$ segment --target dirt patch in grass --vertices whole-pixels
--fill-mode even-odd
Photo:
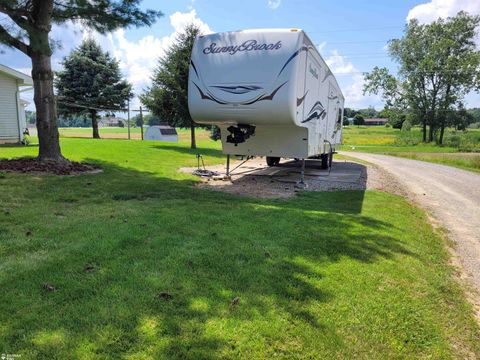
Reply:
[[[349,160],[342,160],[334,161],[331,170],[322,170],[318,160],[308,160],[305,172],[306,189],[299,186],[300,174],[300,162],[285,160],[278,166],[270,168],[265,164],[265,158],[255,158],[241,165],[241,162],[233,162],[230,169],[234,169],[230,178],[224,178],[226,170],[225,165],[209,166],[205,169],[215,172],[220,176],[212,177],[204,177],[197,186],[203,188],[210,188],[232,194],[256,198],[287,198],[293,196],[296,192],[304,190],[311,191],[378,190],[404,196],[408,193],[393,177],[379,167],[369,164]],[[192,172],[196,168],[180,168],[182,172]]]
[[[76,175],[86,173],[93,173],[101,171],[101,169],[95,165],[75,162],[67,161],[60,162],[50,161],[39,161],[34,158],[19,158],[21,159],[0,160],[0,172],[28,173],[41,174],[70,175]]]

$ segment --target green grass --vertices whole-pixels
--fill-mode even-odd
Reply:
[[[100,137],[105,138],[113,138],[128,139],[128,129],[124,127],[100,127],[99,130]],[[59,132],[61,137],[69,137],[92,138],[92,128],[59,128]],[[190,137],[190,129],[177,128],[177,131],[181,140],[188,140]],[[130,130],[131,135],[131,139],[141,139],[141,129],[138,127],[132,127]],[[200,140],[208,140],[210,133],[207,131],[201,130],[197,130],[197,138]],[[146,131],[147,127],[144,127],[144,131]]]
[[[388,151],[384,154],[395,156],[436,163],[455,167],[476,172],[480,172],[480,154],[476,153],[439,153],[405,152],[388,152]]]
[[[342,150],[347,151],[357,151],[362,152],[377,153],[408,158],[442,164],[456,167],[477,172],[480,172],[480,152],[473,153],[469,152],[463,152],[465,149],[478,151],[480,148],[480,131],[477,129],[469,129],[466,133],[456,132],[448,130],[446,134],[445,146],[439,146],[432,143],[425,144],[421,142],[421,132],[419,128],[414,128],[409,132],[402,132],[398,129],[389,128],[381,126],[370,127],[362,126],[351,126],[343,129],[343,141]]]
[[[71,159],[98,163],[104,173],[69,177],[2,174],[0,181],[0,352],[21,355],[21,359],[157,359],[274,358],[426,358],[433,359],[480,357],[480,333],[461,289],[454,280],[443,238],[433,232],[423,213],[398,196],[377,192],[300,193],[297,197],[285,200],[259,200],[194,188],[193,176],[177,172],[175,168],[197,164],[193,153],[186,142],[175,144],[135,141],[64,138],[62,144],[64,154]],[[201,140],[199,146],[207,165],[224,161],[218,143]],[[35,155],[37,147],[0,147],[0,157]],[[41,287],[45,283],[52,284],[57,290],[49,293]],[[165,291],[173,297],[168,300],[157,295]],[[234,297],[241,298],[237,305],[229,304]]]

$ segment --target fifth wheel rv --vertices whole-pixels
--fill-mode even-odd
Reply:
[[[218,33],[197,37],[193,47],[189,75],[188,101],[191,117],[196,123],[216,125],[220,128],[223,152],[229,155],[266,156],[268,166],[278,165],[280,158],[301,158],[320,157],[324,168],[330,165],[333,154],[341,140],[344,99],[343,95],[334,76],[305,32],[297,29],[265,29]]]

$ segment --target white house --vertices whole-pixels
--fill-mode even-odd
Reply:
[[[21,87],[33,86],[33,81],[31,77],[8,67],[0,64],[0,143],[14,143],[23,141],[23,134],[27,126],[25,116],[25,106],[29,103],[20,98]]]

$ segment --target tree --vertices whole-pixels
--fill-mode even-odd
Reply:
[[[474,108],[466,110],[470,115],[471,113],[473,123],[480,123],[480,108]]]
[[[26,110],[25,112],[26,120],[27,124],[35,124],[36,122],[36,113],[33,111]]]
[[[144,125],[144,122],[143,115],[138,114],[136,115],[131,119],[134,121],[135,126],[140,127]]]
[[[160,16],[161,12],[151,10],[141,11],[139,7],[140,0],[125,0],[121,1],[107,0],[30,0],[26,1],[14,0],[1,0],[0,5],[0,13],[4,14],[0,21],[0,43],[20,51],[31,58],[34,90],[34,100],[36,108],[39,143],[39,160],[44,161],[48,160],[60,162],[65,160],[61,154],[57,124],[57,119],[53,86],[53,74],[51,64],[51,59],[54,41],[51,37],[52,24],[64,24],[69,21],[80,21],[84,27],[93,29],[101,33],[105,33],[122,27],[150,25]]]
[[[88,113],[91,119],[93,131],[93,138],[100,138],[98,128],[97,116],[99,111],[106,110],[120,110],[125,108],[131,95],[131,85],[122,79],[118,62],[110,57],[107,52],[103,52],[99,45],[92,39],[85,40],[62,61],[63,70],[57,73],[56,84],[59,106],[59,110],[62,115],[79,115]]]
[[[144,117],[144,122],[150,126],[153,126],[162,124],[162,121],[160,117],[153,114],[146,114]]]
[[[346,116],[348,118],[353,118],[357,113],[357,111],[347,107],[345,108],[344,109],[344,116]]]
[[[433,141],[436,130],[441,130],[437,141],[442,144],[444,129],[448,124],[447,115],[449,111],[461,106],[464,96],[472,90],[480,91],[480,52],[476,50],[475,45],[476,28],[480,23],[480,16],[471,16],[464,12],[460,12],[454,17],[439,19],[431,24],[423,25],[416,20],[411,20],[405,29],[403,38],[391,40],[389,44],[389,51],[391,58],[399,64],[398,77],[391,75],[386,68],[375,67],[371,73],[365,74],[364,93],[372,93],[377,94],[381,92],[387,106],[405,111],[414,112],[419,119],[423,130],[423,141]]]
[[[453,127],[457,130],[466,130],[469,125],[475,122],[475,119],[471,112],[470,112],[463,107],[461,105],[457,110],[453,111],[446,116],[447,120],[447,125]]]
[[[356,114],[353,119],[353,124],[358,126],[366,124],[365,123],[364,116],[360,114]]]
[[[153,82],[151,87],[140,97],[143,104],[154,114],[167,121],[170,125],[178,127],[190,127],[191,131],[191,148],[196,149],[195,130],[195,124],[191,118],[188,108],[188,78],[191,53],[194,40],[200,33],[200,29],[194,25],[188,25],[183,32],[178,35],[173,45],[167,50],[165,55],[159,60],[159,64],[153,75]]]
[[[359,109],[358,112],[359,113],[363,115],[364,117],[371,118],[377,117],[378,113],[374,108],[370,106],[371,107],[369,107],[365,109]]]

